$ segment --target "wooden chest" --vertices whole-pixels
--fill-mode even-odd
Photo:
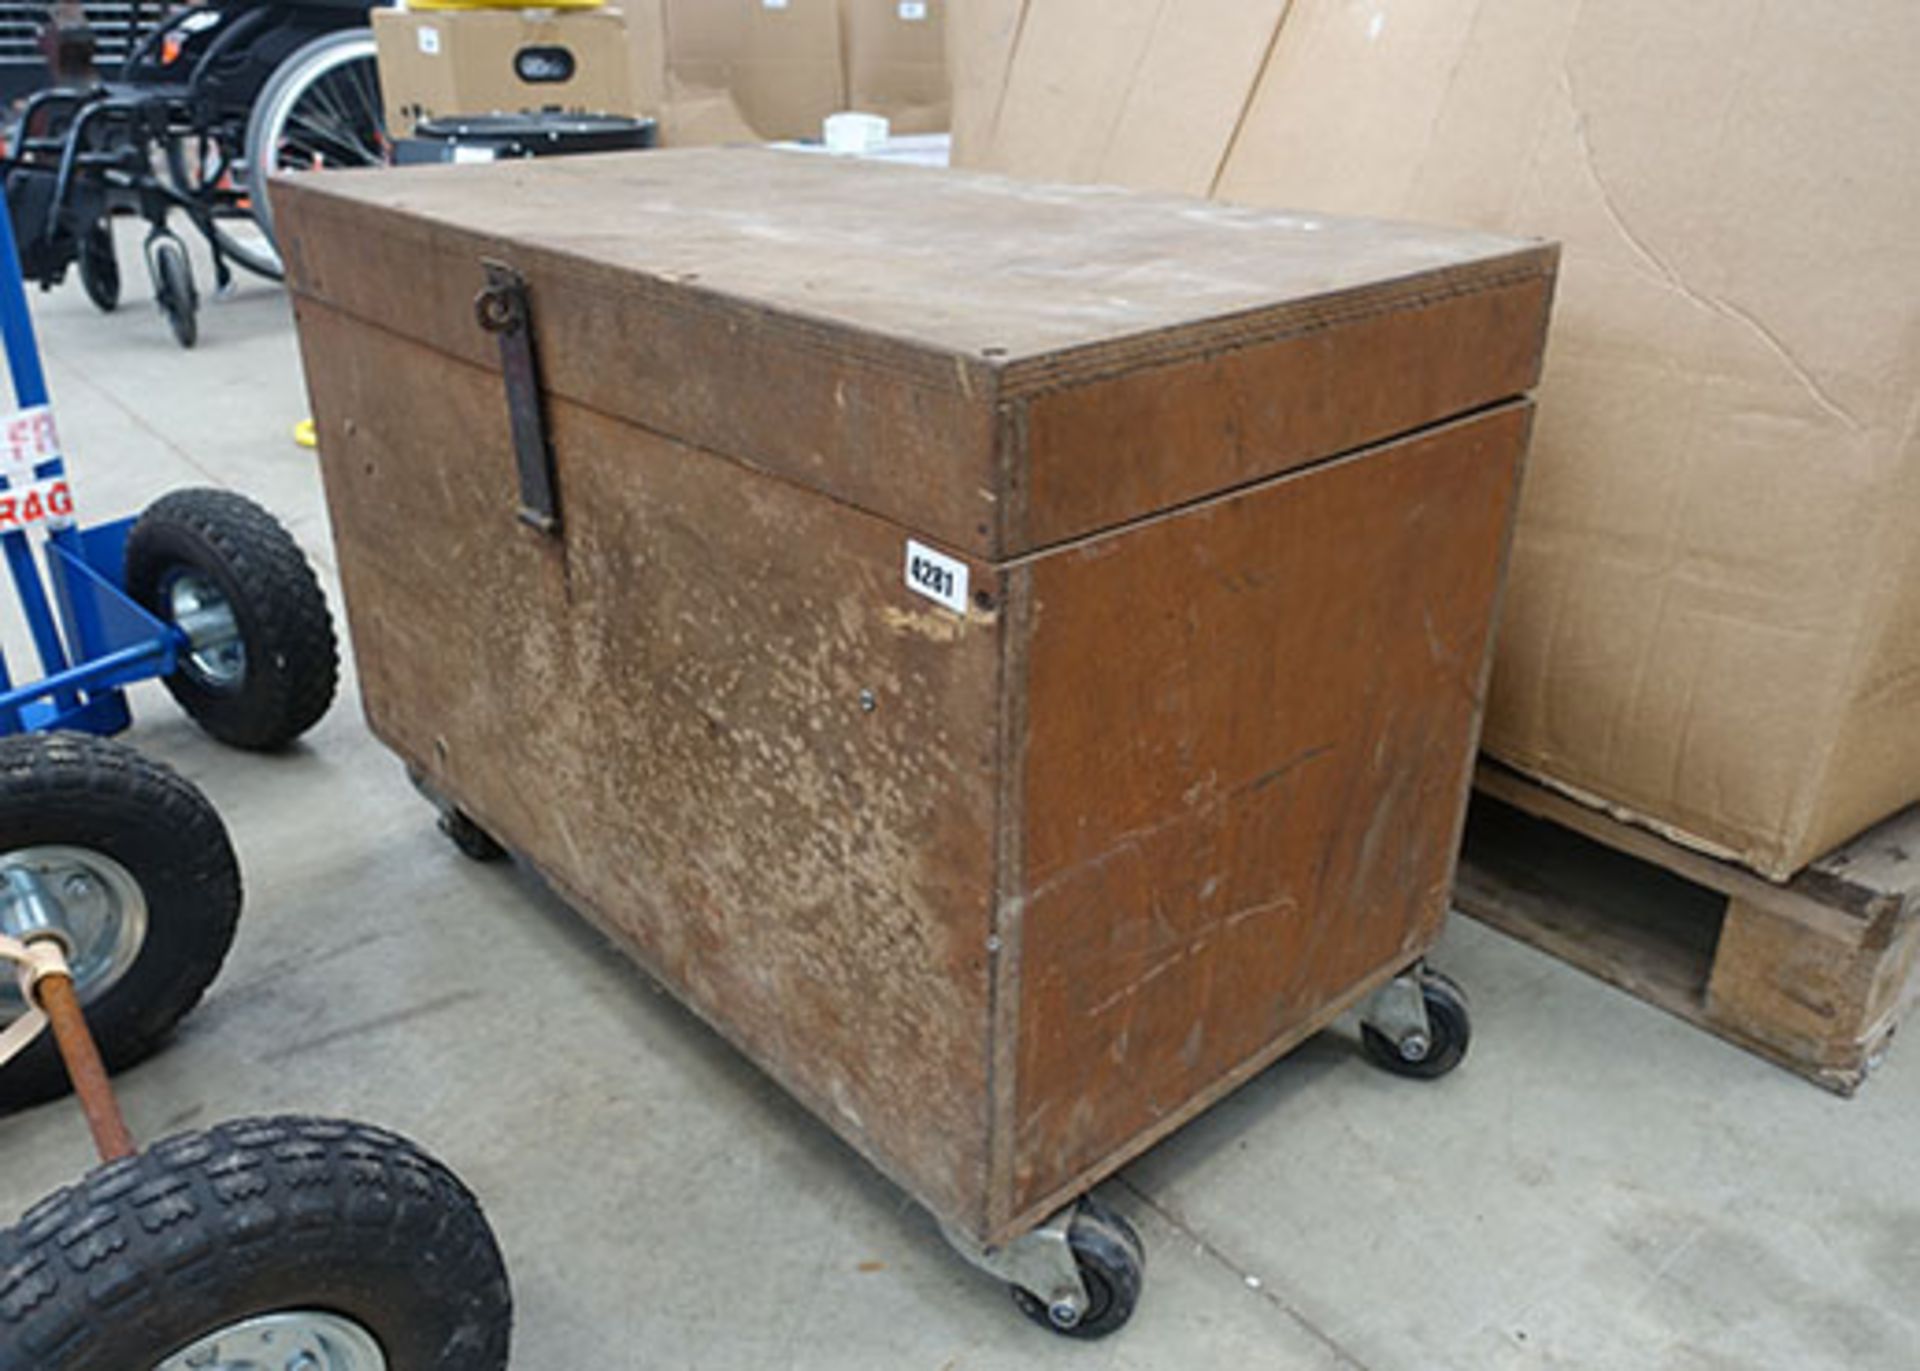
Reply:
[[[1019,1233],[1272,1060],[1428,949],[1445,913],[1556,255],[1516,240],[753,150],[700,151],[297,178],[275,188],[368,720],[380,737],[888,1174],[959,1231],[990,1243]],[[524,278],[558,516],[551,530],[526,523],[499,338],[475,320],[490,261]]]

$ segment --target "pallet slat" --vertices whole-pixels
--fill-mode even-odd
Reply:
[[[1839,1093],[1852,1094],[1878,1059],[1915,996],[1912,969],[1920,942],[1920,807],[1896,816],[1781,885],[1632,826],[1493,763],[1482,762],[1455,895],[1460,910]]]

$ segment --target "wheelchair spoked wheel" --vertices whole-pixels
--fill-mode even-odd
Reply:
[[[117,307],[121,294],[122,283],[115,247],[111,216],[103,215],[81,235],[78,257],[79,274],[83,288],[90,301],[102,312],[112,313]]]
[[[255,101],[248,121],[245,148],[251,210],[270,242],[274,236],[267,184],[273,174],[323,169],[383,166],[388,161],[388,145],[374,37],[370,27],[331,32],[306,44],[280,64]]]
[[[184,348],[192,348],[197,341],[198,296],[184,243],[168,230],[157,230],[148,237],[146,249],[156,303],[167,321],[178,343]]]

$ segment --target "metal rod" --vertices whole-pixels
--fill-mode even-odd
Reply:
[[[118,671],[138,665],[152,658],[164,656],[171,646],[165,639],[139,642],[0,694],[0,709],[13,708],[49,696],[73,696],[76,690],[90,691],[98,688],[106,679]]]
[[[27,534],[19,529],[0,534],[0,542],[13,575],[20,604],[44,670],[50,678],[68,669],[68,659]]]
[[[132,1156],[137,1148],[120,1110],[94,1039],[87,1025],[71,977],[57,974],[43,977],[35,990],[45,1014],[103,1163]]]

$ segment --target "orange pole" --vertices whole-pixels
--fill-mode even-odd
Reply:
[[[134,1155],[137,1147],[119,1109],[104,1065],[81,1008],[70,975],[56,974],[41,978],[36,991],[103,1163]]]

